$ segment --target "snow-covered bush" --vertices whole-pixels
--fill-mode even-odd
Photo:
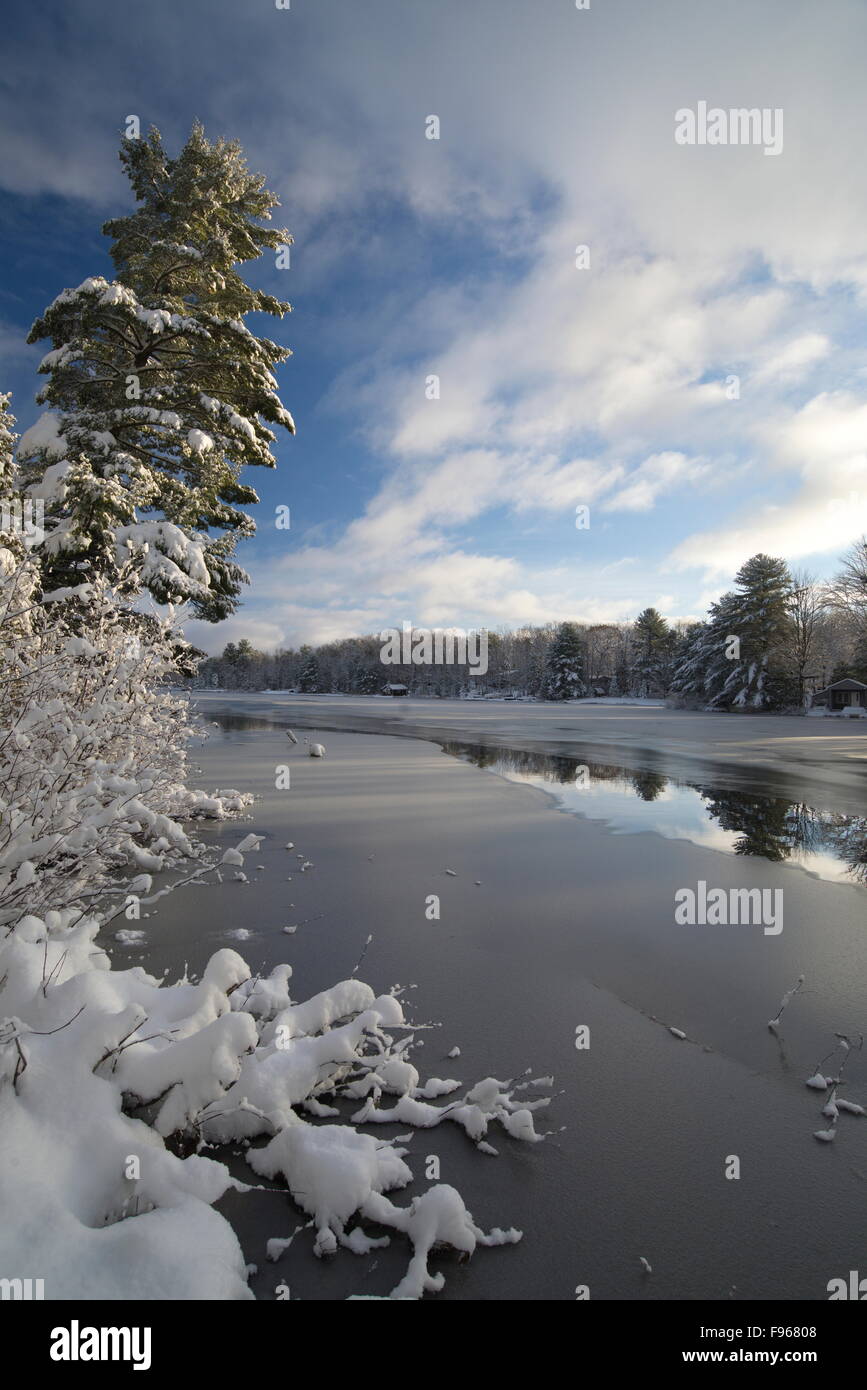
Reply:
[[[0,554],[0,927],[25,914],[73,908],[90,910],[130,890],[125,877],[132,869],[149,874],[197,852],[182,822],[193,815],[224,816],[249,800],[233,792],[220,798],[189,792],[184,784],[190,727],[186,703],[163,685],[176,670],[184,645],[173,629],[171,617],[163,621],[126,611],[102,579],[81,586],[76,593],[39,595],[39,575],[32,559],[14,537],[4,536]]]

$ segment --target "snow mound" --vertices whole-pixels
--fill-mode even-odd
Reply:
[[[413,1249],[406,1274],[390,1297],[414,1299],[443,1288],[443,1275],[427,1269],[433,1247],[446,1244],[468,1257],[478,1247],[519,1241],[516,1230],[480,1230],[454,1187],[438,1184],[403,1206],[388,1197],[413,1182],[404,1147],[359,1131],[360,1123],[403,1121],[426,1129],[449,1118],[478,1142],[495,1120],[515,1139],[538,1142],[530,1111],[546,1101],[516,1103],[509,1084],[489,1077],[470,1089],[460,1103],[438,1107],[421,1098],[453,1090],[459,1083],[431,1079],[424,1088],[406,1055],[414,1036],[397,999],[353,978],[298,1004],[289,999],[290,966],[280,964],[267,978],[253,977],[241,956],[226,948],[212,956],[200,981],[160,982],[140,968],[116,969],[97,941],[101,922],[68,910],[20,919],[0,940],[0,1203],[6,1215],[0,1235],[0,1263],[5,1268],[39,1268],[49,1298],[122,1298],[237,1299],[250,1297],[244,1258],[232,1229],[211,1207],[229,1189],[245,1190],[222,1163],[197,1151],[206,1145],[267,1137],[264,1147],[248,1147],[247,1160],[254,1173],[283,1183],[315,1229],[314,1252],[321,1257],[342,1247],[360,1255],[388,1243],[389,1237],[367,1235],[362,1224],[370,1221],[405,1236]],[[368,1093],[367,1104],[351,1124],[341,1123],[332,1102]],[[398,1098],[388,1110],[376,1105],[384,1092]]]

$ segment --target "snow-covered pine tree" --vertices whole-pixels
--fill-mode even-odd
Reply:
[[[298,688],[303,693],[320,693],[322,689],[322,680],[319,662],[315,651],[307,649],[306,658],[299,675]]]
[[[51,407],[23,437],[19,451],[23,482],[46,501],[46,538],[41,550],[46,589],[75,584],[96,572],[112,578],[126,568],[128,592],[146,588],[158,602],[188,601],[196,615],[215,621],[234,611],[245,574],[232,558],[237,538],[251,535],[255,524],[239,506],[257,501],[255,490],[238,480],[244,465],[274,466],[272,424],[294,432],[293,420],[280,401],[272,369],[290,356],[289,350],[251,333],[243,317],[254,311],[281,317],[291,306],[244,283],[235,267],[292,241],[286,231],[264,226],[278,200],[247,167],[237,141],[208,141],[198,124],[178,158],[170,160],[155,129],[144,139],[124,139],[120,153],[139,205],[131,215],[105,223],[118,278],[111,283],[97,276],[61,293],[32,327],[29,342],[48,338],[53,345],[39,369],[50,378],[37,400]]]
[[[380,672],[371,667],[372,655],[363,649],[359,649],[352,658],[348,669],[347,688],[351,693],[368,694],[374,694],[378,692],[382,682]]]
[[[632,676],[634,689],[639,696],[648,696],[666,693],[670,680],[670,659],[672,647],[672,634],[667,622],[655,608],[649,606],[639,614],[634,623],[634,650]]]
[[[734,626],[737,603],[736,595],[728,593],[711,605],[707,621],[694,626],[685,639],[685,647],[675,671],[671,689],[677,692],[711,704],[717,703],[732,672],[731,658],[727,654],[734,649],[730,638],[737,636]]]
[[[760,554],[746,562],[736,576],[737,589],[711,605],[708,620],[688,635],[686,649],[678,664],[672,688],[681,693],[706,699],[713,707],[779,708],[797,697],[787,650],[791,624],[790,605],[791,579],[785,561]]]
[[[685,666],[691,655],[693,646],[698,639],[698,635],[704,623],[694,622],[680,622],[672,629],[671,672],[669,683],[669,691],[673,694],[684,693],[681,682],[684,677]]]
[[[787,646],[791,633],[790,597],[792,585],[790,572],[784,560],[759,553],[746,562],[735,577],[736,590],[730,632],[739,638],[739,656],[730,662],[729,674],[716,698],[716,703],[762,710],[781,707],[797,697],[797,689],[793,687],[788,662]]]
[[[579,628],[575,623],[563,622],[556,631],[547,657],[545,689],[546,698],[562,700],[580,697],[586,693],[584,678],[583,642]]]
[[[697,622],[684,632],[679,643],[671,686],[671,693],[701,698],[705,695],[704,684],[704,662],[701,655],[706,633],[707,623]]]
[[[224,648],[223,659],[231,669],[231,689],[245,689],[256,688],[255,674],[257,663],[262,661],[264,655],[255,649],[248,639],[242,639],[236,644],[230,643]]]

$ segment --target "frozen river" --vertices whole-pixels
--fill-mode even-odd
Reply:
[[[573,1299],[580,1284],[596,1299],[824,1299],[828,1281],[863,1265],[863,1211],[867,1180],[867,1119],[842,1115],[834,1143],[817,1142],[825,1096],[803,1085],[822,1059],[827,1074],[844,1059],[834,1033],[857,1039],[867,1016],[867,895],[863,886],[865,729],[836,722],[718,718],[631,707],[521,706],[208,694],[201,711],[222,723],[199,757],[201,786],[237,786],[258,796],[247,821],[208,828],[204,837],[225,847],[252,829],[266,838],[248,863],[250,883],[180,889],[146,922],[148,968],[200,971],[214,949],[232,944],[257,971],[290,960],[297,999],[349,975],[372,934],[359,974],[378,990],[402,983],[415,1021],[433,1023],[413,1057],[422,1075],[453,1076],[470,1085],[486,1075],[555,1074],[554,1099],[538,1119],[547,1141],[532,1147],[496,1136],[499,1158],[484,1157],[456,1129],[416,1133],[409,1146],[416,1191],[424,1190],[426,1157],[439,1156],[442,1181],[458,1186],[480,1225],[518,1225],[526,1234],[517,1248],[480,1252],[465,1266],[447,1259],[444,1299]],[[323,1299],[389,1291],[406,1265],[403,1248],[317,1262],[304,1235],[273,1266],[264,1260],[265,1239],[290,1234],[301,1221],[284,1194],[255,1193],[223,1202],[258,1273],[251,1286],[266,1299],[282,1280],[300,1297]],[[699,886],[726,893],[758,889],[780,907],[778,931],[760,923],[692,924],[675,921],[676,894]],[[853,1047],[838,1095],[867,1104],[866,1059]],[[324,761],[289,743],[279,724],[313,732],[328,746]],[[802,973],[806,979],[775,1036],[766,1024]],[[274,770],[291,768],[290,789],[277,790]],[[438,920],[425,912],[432,894],[440,901]],[[575,1048],[581,1028],[589,1028],[589,1047]],[[298,852],[315,866],[300,874]]]

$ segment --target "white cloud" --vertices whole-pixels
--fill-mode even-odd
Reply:
[[[752,380],[754,384],[779,379],[793,381],[801,379],[813,364],[828,356],[831,350],[831,344],[826,335],[818,333],[806,333],[789,342],[760,365],[753,374]]]
[[[675,484],[681,485],[702,478],[707,473],[707,465],[679,453],[667,452],[653,455],[628,477],[626,485],[603,503],[603,510],[647,511],[652,508],[659,496],[670,491]]]
[[[794,560],[840,551],[867,530],[867,405],[848,392],[821,393],[801,408],[760,426],[756,433],[771,462],[795,474],[801,486],[789,500],[756,507],[733,524],[692,536],[675,548],[670,560],[673,568],[700,568],[709,574],[732,574],[749,556],[760,550]]]

